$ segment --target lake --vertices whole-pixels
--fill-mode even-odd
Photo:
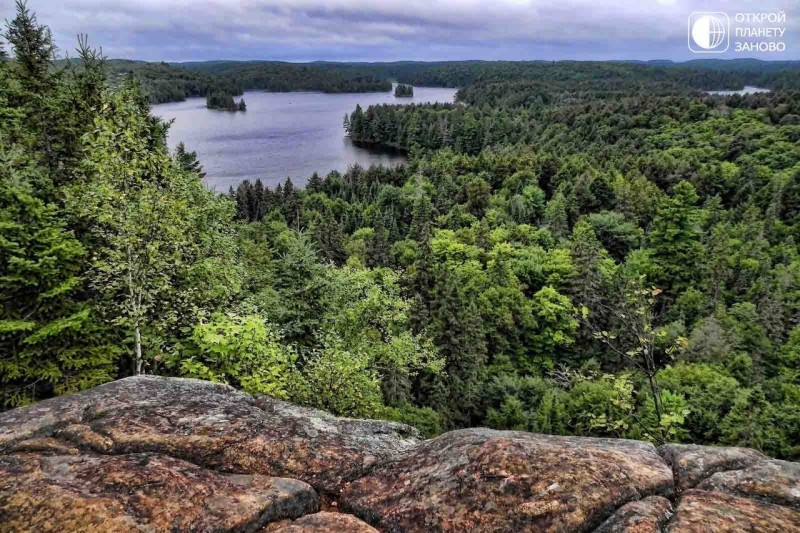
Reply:
[[[762,88],[751,86],[746,86],[740,90],[729,90],[711,91],[707,91],[707,94],[714,95],[719,95],[728,96],[737,94],[740,95],[744,95],[767,92],[771,92],[771,89]]]
[[[456,89],[415,87],[413,98],[395,98],[391,92],[334,94],[307,92],[284,93],[246,92],[243,97],[247,105],[247,112],[230,112],[210,110],[205,107],[205,98],[193,98],[180,102],[156,105],[152,107],[153,114],[174,122],[170,130],[168,141],[171,149],[183,140],[188,150],[196,151],[207,175],[207,185],[223,193],[243,180],[261,178],[266,186],[275,186],[290,176],[296,185],[303,186],[314,171],[323,176],[332,170],[344,171],[353,164],[368,166],[373,164],[396,165],[407,160],[402,153],[381,151],[355,146],[345,135],[342,124],[344,115],[352,112],[359,103],[365,110],[368,105],[387,103],[402,103],[454,102]]]

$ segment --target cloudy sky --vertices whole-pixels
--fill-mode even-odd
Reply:
[[[321,0],[28,0],[29,7],[38,14],[40,21],[52,27],[59,48],[71,52],[78,32],[88,33],[92,44],[102,46],[107,57],[150,60],[271,59],[293,61],[329,60],[364,61],[486,59],[664,59],[683,60],[701,57],[690,53],[687,46],[687,17],[695,11],[718,11],[730,14],[732,21],[736,13],[786,12],[784,53],[727,53],[722,57],[759,57],[765,59],[800,59],[800,1],[796,0]],[[0,18],[12,17],[13,0],[0,0]]]

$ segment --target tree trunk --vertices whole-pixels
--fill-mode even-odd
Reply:
[[[142,367],[143,363],[142,354],[141,337],[140,328],[138,324],[135,327],[135,375],[141,375],[143,372]]]

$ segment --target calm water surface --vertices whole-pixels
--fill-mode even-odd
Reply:
[[[746,86],[740,90],[731,90],[711,91],[707,91],[708,94],[715,95],[723,95],[728,96],[737,94],[740,95],[745,95],[757,93],[767,92],[771,92],[771,89],[762,88],[751,86]]]
[[[394,165],[405,161],[403,154],[380,152],[355,146],[344,134],[342,124],[344,115],[352,112],[358,103],[364,108],[372,104],[399,103],[453,102],[456,89],[415,87],[414,98],[395,98],[391,92],[350,94],[245,92],[247,111],[233,113],[205,109],[205,98],[194,98],[186,101],[153,106],[153,113],[167,120],[174,119],[168,139],[171,149],[183,140],[187,149],[196,151],[207,174],[207,184],[220,192],[244,180],[261,178],[265,185],[274,186],[290,177],[296,185],[302,186],[314,171],[324,175],[333,170],[344,171],[355,162],[367,167],[372,164]]]

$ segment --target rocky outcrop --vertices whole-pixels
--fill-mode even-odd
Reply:
[[[13,450],[21,450],[44,446],[43,438],[53,438],[91,452],[112,455],[151,452],[164,454],[222,472],[242,472],[299,479],[324,492],[336,492],[343,483],[361,477],[374,464],[419,444],[418,433],[408,426],[389,422],[350,420],[268,398],[255,399],[228,386],[197,380],[148,377],[119,380],[73,396],[56,398],[0,415],[0,447]]]
[[[422,524],[433,530],[468,531],[514,531],[537,530],[574,531],[597,526],[618,507],[630,501],[654,494],[672,494],[672,472],[650,444],[634,441],[551,436],[517,432],[504,432],[485,429],[469,429],[451,432],[421,444],[413,452],[387,464],[376,466],[371,473],[345,487],[341,496],[341,505],[376,525],[391,531],[411,530]]]
[[[624,505],[596,530],[596,533],[612,533],[622,531],[629,533],[660,533],[673,515],[672,503],[666,498],[658,496],[651,496],[640,500],[631,502]]]
[[[274,520],[299,517],[319,509],[319,497],[309,485],[298,480],[243,474],[220,474],[168,456],[146,453],[115,456],[67,455],[41,455],[30,453],[17,453],[0,457],[0,499],[3,526],[11,530],[88,531],[131,531],[142,523],[161,531],[226,529],[242,531],[254,531]]]
[[[267,398],[253,398],[226,386],[194,380],[141,377],[119,380],[73,396],[58,398],[0,414],[0,523],[3,531],[255,531],[273,532],[476,531],[597,531],[601,532],[720,531],[800,531],[800,465],[770,459],[751,449],[669,445],[657,450],[648,443],[626,440],[565,437],[476,429],[454,431],[423,442],[412,428],[396,423],[344,419]]]
[[[765,459],[764,455],[757,451],[745,448],[729,447],[720,447],[678,444],[669,444],[661,447],[660,452],[673,469],[676,485],[679,490],[685,490],[693,487],[716,472],[740,469],[757,462]]]
[[[674,517],[669,527],[670,532],[704,533],[710,531],[724,533],[731,532],[754,532],[795,533],[800,531],[800,512],[784,507],[762,502],[758,500],[734,496],[728,494],[692,489],[682,495]]]

